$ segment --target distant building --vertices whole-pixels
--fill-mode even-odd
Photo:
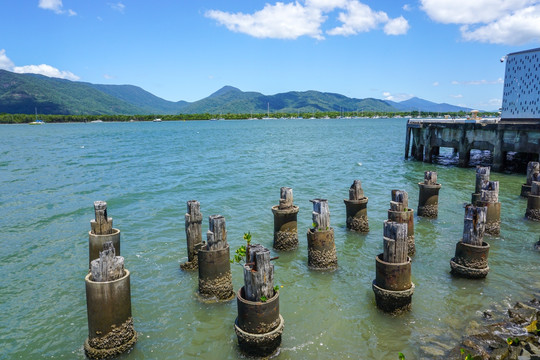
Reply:
[[[513,53],[506,55],[506,63],[502,106],[501,121],[526,122],[540,123],[540,48],[532,49]]]

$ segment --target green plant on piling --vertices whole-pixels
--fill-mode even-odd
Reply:
[[[235,254],[231,260],[230,258],[230,263],[240,263],[245,260],[246,264],[248,262],[249,250],[250,243],[252,237],[249,231],[246,233],[244,233],[243,237],[246,242],[246,245],[243,245],[238,248],[235,252]]]
[[[261,302],[266,302],[268,300],[266,296],[264,296],[264,295],[260,297]]]
[[[473,357],[468,351],[466,355],[465,352],[465,351],[462,347],[460,350],[461,355],[464,360],[473,360]]]
[[[399,352],[398,355],[398,359],[401,360],[405,360],[405,355],[401,352]]]

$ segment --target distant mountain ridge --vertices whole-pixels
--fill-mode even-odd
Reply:
[[[231,86],[225,86],[203,99],[192,102],[180,101],[174,102],[165,100],[154,95],[137,86],[129,85],[110,85],[71,81],[32,74],[18,74],[0,69],[0,113],[17,113],[32,114],[37,107],[40,114],[88,115],[143,114],[191,114],[264,113],[268,111],[272,113],[351,112],[373,111],[378,112],[418,111],[447,112],[468,111],[472,109],[446,104],[438,104],[418,98],[414,98],[401,102],[396,102],[371,98],[360,99],[347,97],[340,94],[315,91],[293,91],[271,95],[266,95],[256,92],[245,92]]]

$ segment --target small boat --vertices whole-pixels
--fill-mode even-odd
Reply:
[[[162,122],[162,119],[161,118],[157,118],[152,121],[154,122]]]
[[[35,111],[36,117],[35,121],[29,123],[29,125],[42,125],[46,123],[42,120],[38,119],[37,114],[37,108],[35,108]]]
[[[100,123],[104,122],[100,119],[96,119],[98,120],[89,121],[92,123]]]

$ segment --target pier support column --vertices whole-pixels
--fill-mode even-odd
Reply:
[[[415,254],[415,247],[414,224],[414,210],[408,207],[408,196],[407,192],[400,190],[392,190],[391,193],[390,209],[388,211],[388,220],[400,223],[403,223],[407,224],[407,233],[408,251],[408,255],[411,256]]]
[[[539,172],[540,174],[540,163],[532,161],[528,163],[527,168],[526,179],[526,183],[522,185],[521,192],[520,196],[523,197],[527,198],[531,191],[531,187],[533,179],[533,175],[535,177],[540,177]]]
[[[244,274],[244,286],[236,293],[238,316],[234,325],[240,348],[247,356],[266,357],[271,356],[277,349],[281,343],[281,338],[284,327],[284,321],[279,310],[279,291],[274,286],[274,267],[270,262],[270,251],[261,245],[256,244],[249,246],[247,257],[249,261],[243,266]]]
[[[365,197],[360,180],[354,180],[354,181],[349,190],[349,199],[343,199],[346,206],[346,223],[347,229],[363,233],[369,232],[369,228],[367,212],[368,197]]]
[[[528,197],[527,203],[527,207],[525,215],[528,219],[535,221],[540,221],[540,175],[538,181],[532,181],[531,186],[531,191]]]
[[[419,216],[432,218],[436,218],[438,215],[438,205],[439,191],[442,185],[437,183],[437,172],[427,171],[424,174],[424,182],[418,183],[419,189],[419,200],[417,214]]]
[[[296,249],[298,245],[297,216],[300,207],[293,205],[293,188],[283,187],[280,190],[280,196],[279,205],[273,206],[272,208],[272,212],[274,216],[274,230],[273,247],[275,250],[288,251]]]
[[[372,284],[372,288],[374,292],[377,305],[378,308],[386,312],[393,313],[397,313],[410,310],[412,297],[415,287],[411,280],[411,260],[407,255],[408,251],[407,236],[407,225],[403,223],[397,223],[385,219],[384,225],[383,246],[384,252],[376,256],[376,277]]]
[[[501,204],[498,200],[499,192],[499,181],[488,181],[483,183],[481,193],[481,199],[477,204],[477,206],[483,206],[487,207],[486,216],[485,233],[492,235],[500,235],[500,224]]]
[[[431,128],[426,128],[425,133],[424,147],[423,162],[430,163],[432,163],[433,149],[432,144],[431,146],[431,141],[433,134],[433,129]]]
[[[92,260],[99,258],[99,254],[106,242],[111,242],[115,249],[115,253],[120,257],[120,230],[113,228],[113,219],[107,215],[107,203],[104,201],[94,201],[94,207],[95,219],[90,221],[91,223],[91,229],[89,232],[89,269]]]
[[[483,241],[487,211],[487,207],[477,207],[473,205],[466,205],[465,212],[463,238],[456,245],[455,256],[450,260],[451,274],[468,278],[482,278],[486,277],[489,271],[488,261],[488,256],[490,247],[489,244]]]
[[[124,268],[124,257],[116,256],[114,245],[110,241],[103,244],[103,251],[99,253],[99,257],[91,262],[91,271],[85,276],[88,324],[89,335],[84,344],[85,353],[91,359],[102,359],[116,356],[127,351],[133,347],[137,340],[137,334],[134,329],[131,308],[130,279],[130,272]]]
[[[200,211],[200,203],[194,199],[187,202],[187,212],[185,215],[185,229],[187,245],[188,261],[180,265],[182,270],[194,270],[198,268],[198,252],[203,245],[202,236],[202,214]]]
[[[505,167],[506,153],[503,149],[504,131],[502,129],[497,132],[497,139],[494,145],[493,150],[493,164],[492,169],[497,172],[502,172]]]
[[[225,225],[225,218],[220,215],[213,215],[209,217],[209,229],[207,232],[207,243],[198,251],[199,277],[199,295],[203,298],[209,300],[227,301],[233,299],[234,295],[229,257],[230,257],[229,246],[227,242],[227,233]]]
[[[308,247],[308,265],[310,269],[317,270],[332,270],[336,269],[338,265],[336,249],[334,239],[334,229],[330,225],[330,215],[327,199],[315,199],[310,201],[313,203],[313,210],[312,214],[313,224],[313,228],[308,229],[307,235]]]

